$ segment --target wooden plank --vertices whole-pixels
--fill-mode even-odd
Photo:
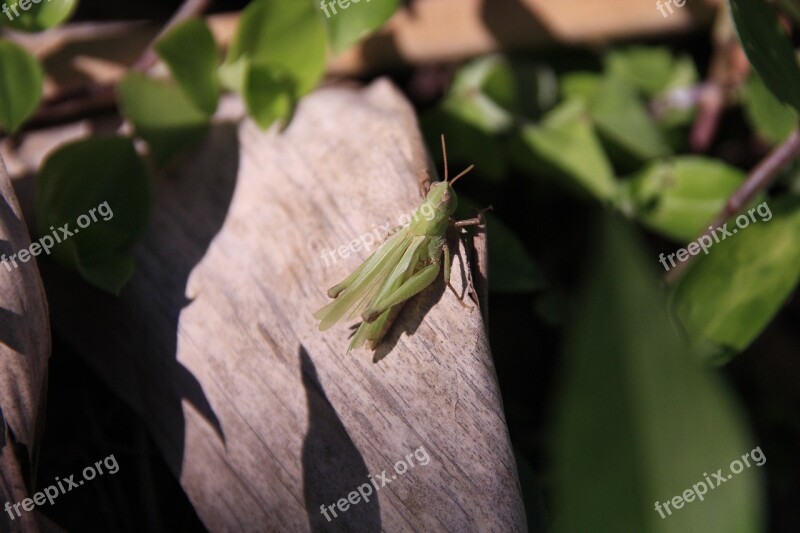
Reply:
[[[31,246],[27,229],[3,162],[0,157],[0,507],[0,531],[40,531],[38,512],[25,512],[20,506],[21,517],[12,511],[13,517],[5,509],[6,502],[12,505],[21,502],[32,494],[39,443],[43,429],[45,402],[47,386],[47,365],[50,352],[50,334],[47,303],[35,259],[22,263],[2,263],[3,259]]]
[[[391,84],[381,80],[364,90],[325,88],[304,99],[287,131],[263,133],[250,122],[216,125],[208,141],[177,170],[157,180],[151,225],[136,253],[137,272],[119,300],[97,293],[70,275],[50,267],[45,272],[56,328],[106,381],[146,419],[160,449],[207,526],[214,531],[302,531],[324,527],[364,531],[524,531],[525,521],[516,469],[480,311],[465,298],[467,309],[440,281],[407,305],[374,362],[372,352],[346,353],[348,328],[343,325],[321,334],[311,314],[327,301],[324,292],[367,256],[364,251],[326,266],[320,253],[344,245],[383,224],[394,224],[419,203],[418,181],[428,167],[413,108]],[[328,522],[319,508],[339,502],[386,469],[388,484],[363,501]],[[455,261],[453,283],[463,291],[463,262]],[[394,473],[395,465],[409,458],[416,465],[403,474]]]

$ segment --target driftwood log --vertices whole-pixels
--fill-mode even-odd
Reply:
[[[368,254],[364,250],[326,265],[321,252],[342,246],[413,211],[420,201],[419,183],[431,170],[412,108],[389,82],[379,81],[365,89],[325,88],[304,99],[287,130],[262,132],[250,120],[223,120],[216,124],[204,144],[177,167],[156,179],[151,225],[135,252],[137,271],[119,299],[99,293],[69,273],[42,263],[55,329],[148,424],[160,450],[207,527],[213,531],[292,531],[315,530],[400,531],[522,531],[527,529],[515,465],[481,313],[465,293],[461,301],[440,281],[407,304],[378,352],[347,351],[349,328],[341,325],[321,334],[311,314],[328,300],[324,290],[339,281]],[[85,134],[85,124],[28,134],[13,163],[19,172],[36,166],[48,149],[72,136]],[[336,505],[370,480],[370,474],[382,489],[343,512]],[[453,284],[466,293],[467,252],[462,248],[453,268]],[[415,466],[400,476],[394,466],[410,459]],[[332,505],[339,516],[328,522],[320,508]],[[222,108],[238,107],[228,98]],[[21,195],[30,186],[20,180]]]
[[[4,258],[30,246],[28,232],[3,162],[0,157],[0,532],[51,530],[51,525],[36,512],[26,512],[18,506],[21,516],[10,516],[5,509],[6,504],[19,504],[34,493],[35,468],[38,447],[44,425],[44,414],[47,385],[47,367],[50,354],[50,331],[47,303],[36,262],[18,263],[19,268],[8,269],[1,263]]]

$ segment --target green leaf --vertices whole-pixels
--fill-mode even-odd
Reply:
[[[715,488],[707,487],[703,502],[694,497],[675,509],[672,501],[719,469],[727,479],[731,463],[754,449],[740,409],[717,376],[701,368],[680,335],[672,328],[658,278],[629,228],[616,221],[606,222],[601,242],[588,270],[590,275],[566,338],[564,378],[558,405],[553,452],[557,485],[554,499],[557,530],[568,533],[673,532],[705,531],[712,524],[715,531],[746,533],[762,531],[762,471],[749,456],[750,465]],[[656,501],[661,503],[664,519],[655,508]],[[669,500],[669,515],[663,506]]]
[[[548,114],[539,126],[525,126],[521,128],[518,140],[514,148],[514,155],[519,164],[537,173],[546,175],[553,174],[570,185],[600,200],[612,199],[617,187],[612,168],[592,126],[584,106],[579,101],[571,101],[560,105]]]
[[[326,38],[324,24],[310,0],[254,0],[243,10],[237,32],[225,62],[228,67],[240,60],[253,64],[272,65],[293,78],[298,97],[302,96],[315,87],[324,73],[326,54]],[[244,75],[247,70],[240,67],[240,74]]]
[[[135,150],[131,139],[119,137],[86,139],[63,146],[49,156],[42,166],[37,177],[37,226],[40,237],[57,235],[62,241],[52,247],[52,255],[60,264],[78,271],[89,283],[116,294],[131,274],[131,262],[126,253],[146,226],[149,208],[149,188],[146,170]],[[74,235],[67,237],[59,230],[65,223]]]
[[[508,105],[515,106],[516,96],[513,77],[509,64],[501,56],[493,55],[480,58],[469,63],[460,69],[455,77],[451,88],[442,105],[443,109],[448,113],[459,118],[462,122],[470,124],[484,132],[493,134],[507,131],[514,124],[510,112],[484,91],[488,85],[495,96]]]
[[[697,80],[697,73],[693,60],[688,56],[682,56],[677,58],[665,47],[634,46],[610,52],[605,59],[606,72],[633,85],[649,97],[654,97],[673,89],[692,86]]]
[[[43,71],[38,61],[23,48],[11,42],[0,40],[0,123],[8,132],[13,132],[35,111],[41,99],[43,79]]]
[[[263,65],[251,65],[245,81],[244,97],[249,113],[261,128],[265,129],[278,119],[289,116],[295,104],[295,96],[294,80],[279,69]]]
[[[117,86],[122,114],[134,124],[137,134],[147,142],[154,160],[161,165],[174,156],[196,145],[206,133],[209,121],[208,115],[196,108],[184,93],[174,84],[149,78],[140,73],[130,72]]]
[[[561,79],[561,91],[565,100],[569,100],[576,99],[588,104],[600,86],[603,79],[601,75],[590,72],[571,72],[563,75]]]
[[[728,0],[739,39],[750,62],[773,94],[781,101],[800,111],[800,68],[797,63],[794,49],[788,37],[781,26],[777,16],[773,9],[762,0]]]
[[[774,145],[784,141],[798,124],[797,115],[792,108],[781,103],[767,88],[757,74],[753,73],[746,82],[744,94],[744,107],[745,113],[750,123],[760,136]]]
[[[78,4],[78,0],[18,0],[9,0],[4,2],[2,14],[0,14],[0,26],[8,26],[18,30],[33,32],[43,31],[66,22],[72,15]],[[23,8],[28,5],[28,9]]]
[[[745,175],[741,170],[718,161],[697,156],[687,156],[654,163],[628,181],[625,186],[628,193],[633,214],[648,227],[681,242],[688,242],[700,235],[723,208],[727,199],[744,181]]]
[[[501,56],[491,55],[469,62],[457,72],[450,90],[440,105],[422,116],[421,122],[429,144],[438,145],[440,136],[443,132],[448,140],[450,163],[475,164],[480,175],[497,182],[505,178],[507,169],[503,147],[498,135],[509,131],[513,125],[514,120],[507,108],[497,102],[498,97],[504,104],[515,106],[516,90],[509,65]],[[436,160],[441,163],[440,153],[435,152]],[[488,87],[492,92],[492,96],[484,92]]]
[[[631,158],[637,162],[642,162],[658,157],[669,155],[671,151],[655,122],[650,118],[644,105],[633,87],[629,83],[617,78],[609,77],[604,79],[593,95],[589,103],[589,111],[603,140],[624,157]]]
[[[94,260],[84,260],[81,256],[77,256],[76,265],[77,270],[82,277],[94,286],[111,294],[118,296],[133,273],[134,269],[134,263],[132,258],[127,255],[114,253],[110,253]]]
[[[169,67],[174,77],[184,92],[197,107],[208,114],[213,114],[217,108],[220,90],[217,72],[221,57],[212,33],[205,22],[199,19],[189,19],[169,31],[156,45],[157,52]]]
[[[318,7],[320,15],[326,24],[329,38],[333,51],[337,54],[343,51],[366,35],[380,28],[387,21],[400,5],[400,0],[323,0]]]
[[[682,278],[674,292],[674,306],[676,313],[693,339],[709,341],[737,352],[745,349],[769,323],[797,285],[800,274],[800,247],[797,242],[797,236],[800,232],[800,199],[792,197],[773,202],[759,204],[754,215],[756,223],[747,214],[739,216],[749,219],[749,224],[744,230],[729,222],[728,231],[738,230],[736,234],[714,244],[707,255],[700,255]]]

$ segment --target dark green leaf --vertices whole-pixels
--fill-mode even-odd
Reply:
[[[52,250],[53,257],[64,266],[78,270],[89,283],[117,294],[131,273],[131,261],[126,257],[126,252],[142,232],[147,222],[149,206],[149,190],[147,173],[129,138],[93,138],[65,145],[49,156],[42,166],[37,178],[37,227],[40,236],[57,235],[63,242],[55,244]],[[76,234],[66,238],[59,229],[65,224],[69,224],[68,229]]]
[[[244,97],[249,113],[261,128],[265,129],[278,119],[288,117],[294,107],[295,99],[294,80],[279,69],[263,65],[253,64],[249,69],[245,83]]]
[[[800,111],[800,68],[797,63],[794,49],[771,6],[762,0],[728,0],[737,32],[747,57],[766,85],[778,99]]]
[[[715,531],[758,532],[763,525],[761,470],[751,458],[751,465],[713,489],[708,487],[703,502],[694,497],[677,509],[671,502],[718,469],[728,475],[731,463],[755,448],[742,422],[743,414],[716,376],[701,368],[680,335],[672,327],[658,279],[650,259],[642,256],[641,246],[628,227],[615,220],[606,224],[601,244],[589,267],[590,277],[567,335],[563,389],[560,397],[554,447],[556,488],[555,505],[557,530],[568,533],[675,532],[705,531],[711,523]],[[661,504],[664,519],[655,508],[656,502],[670,502],[669,513]]]
[[[36,59],[23,48],[11,42],[0,40],[0,123],[8,132],[14,132],[35,110],[41,100],[43,76],[42,68]]]
[[[19,30],[31,32],[36,32],[45,30],[61,24],[68,20],[78,5],[78,0],[19,0],[8,0],[3,2],[2,14],[0,14],[0,26],[4,25]],[[28,5],[28,9],[23,8]]]
[[[391,16],[400,4],[400,0],[323,0],[319,5],[320,15],[325,22],[328,30],[329,40],[333,49],[334,53],[338,54],[368,34],[380,28]]]
[[[204,21],[197,19],[189,19],[169,31],[156,45],[157,52],[166,63],[183,91],[198,108],[210,115],[214,113],[217,107],[220,91],[217,70],[221,57],[212,33]]]
[[[744,227],[744,218],[749,220],[746,228],[739,228],[735,222],[728,223],[728,230],[737,233],[714,244],[707,255],[700,255],[681,280],[675,290],[674,299],[676,313],[692,337],[697,340],[703,339],[738,352],[745,349],[769,323],[794,289],[800,277],[800,247],[796,238],[800,232],[800,199],[792,197],[770,203],[765,202],[754,208],[755,223],[746,213],[739,217]]]
[[[118,85],[118,91],[122,113],[134,124],[137,134],[147,141],[152,155],[156,162],[164,163],[174,156],[197,144],[205,135],[209,121],[208,115],[196,108],[184,93],[174,84],[149,78],[139,73],[131,72]]]
[[[745,89],[744,104],[745,113],[751,124],[761,137],[773,144],[777,144],[785,140],[788,136],[798,125],[797,116],[793,109],[780,102],[767,88],[757,74],[753,73],[747,81]]]

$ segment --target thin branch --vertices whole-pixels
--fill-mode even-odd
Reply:
[[[795,130],[786,141],[776,148],[754,168],[743,184],[729,197],[723,209],[712,224],[710,228],[719,228],[728,220],[737,214],[761,192],[768,188],[778,174],[783,168],[800,154],[800,130]],[[686,262],[678,263],[676,267],[669,271],[665,277],[666,281],[671,283],[678,279],[682,273],[691,262],[693,255]],[[705,236],[710,236],[714,230],[710,229],[703,232],[694,242]]]
[[[159,60],[155,50],[155,46],[159,39],[174,27],[184,21],[192,17],[203,13],[209,6],[211,0],[185,0],[179,9],[167,23],[161,31],[153,40],[131,68],[143,72],[147,71]]]
[[[72,120],[77,116],[85,116],[114,109],[117,103],[115,93],[116,83],[98,83],[94,82],[82,86],[64,90],[44,100],[39,109],[23,127],[23,131],[31,128],[63,123]],[[164,34],[177,25],[193,16],[202,14],[210,4],[210,0],[186,0],[133,64],[130,69],[143,72],[148,70],[159,60],[154,46]]]

